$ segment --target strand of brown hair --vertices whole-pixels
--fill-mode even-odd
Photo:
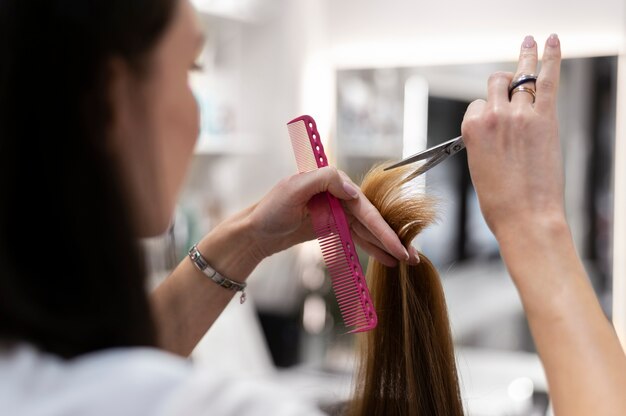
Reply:
[[[387,267],[372,258],[367,269],[368,282],[378,316],[378,326],[372,331],[360,335],[358,361],[359,367],[356,377],[354,398],[348,406],[346,414],[357,416],[389,416],[398,415],[459,416],[463,414],[452,339],[443,290],[437,270],[425,256],[420,255],[421,262],[416,267],[403,262],[396,267]],[[363,181],[362,190],[400,237],[405,245],[412,241],[418,233],[435,219],[436,209],[434,200],[422,193],[417,193],[407,180],[407,169],[398,169],[385,172],[380,166],[371,170]]]

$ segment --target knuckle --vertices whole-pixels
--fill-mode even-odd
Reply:
[[[491,84],[496,78],[497,80],[498,74],[498,73],[493,73],[489,75],[488,79],[488,83]]]
[[[497,71],[492,74],[492,75],[494,79],[498,79],[500,78],[504,79],[508,78],[508,73],[504,71]]]
[[[495,129],[499,125],[504,121],[506,115],[502,108],[497,106],[493,106],[488,109],[484,114],[482,118],[482,123],[486,129],[491,130]]]
[[[511,121],[513,125],[514,126],[518,128],[523,128],[528,125],[529,121],[530,123],[530,118],[528,112],[524,110],[520,109],[519,110],[515,110],[511,115]]]
[[[484,100],[479,99],[471,102],[467,107],[463,116],[463,120],[465,120],[469,119],[476,114],[480,112],[480,106],[482,106],[484,102]]]
[[[543,61],[550,61],[552,62],[557,61],[561,59],[561,53],[560,48],[546,48],[545,53],[544,51]]]
[[[461,126],[463,136],[467,144],[467,140],[471,140],[471,137],[478,133],[482,126],[481,116],[477,115],[469,116],[464,119]]]
[[[380,214],[379,213],[374,206],[368,204],[368,205],[364,207],[363,212],[362,220],[365,224],[366,223],[370,224],[377,220]]]
[[[284,177],[280,179],[277,185],[278,186],[284,186],[294,181],[294,179],[295,175],[289,175],[291,176]]]
[[[294,187],[294,183],[296,179],[295,175],[293,175],[280,179],[276,186],[276,188],[283,190],[289,189]]]
[[[461,127],[463,135],[469,134],[473,134],[477,127],[477,117],[475,116],[467,116],[463,119]]]
[[[328,166],[329,172],[329,180],[333,182],[338,182],[342,181],[342,177],[339,171],[336,167],[332,166]]]
[[[461,126],[463,135],[467,137],[470,142],[473,141],[472,136],[481,136],[481,132],[488,132],[496,130],[501,125],[508,122],[508,116],[504,109],[497,107],[488,107],[483,113],[466,117]]]
[[[522,50],[520,53],[520,60],[526,60],[528,59],[533,60],[537,58],[537,53],[533,50]]]
[[[488,81],[490,84],[496,82],[508,82],[511,77],[511,72],[497,71],[489,75],[489,81]]]
[[[486,101],[483,99],[476,99],[469,104],[466,110],[466,113],[471,111],[474,110],[478,111],[482,106],[486,104]]]
[[[338,175],[337,169],[334,167],[329,165],[319,169],[316,171],[322,181],[329,183],[336,179]]]
[[[328,175],[331,177],[335,177],[339,176],[339,172],[337,168],[329,165],[323,168],[327,171],[327,175]]]

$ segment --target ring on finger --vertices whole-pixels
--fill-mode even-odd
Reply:
[[[534,105],[536,98],[536,93],[534,89],[520,85],[516,87],[511,91],[511,97],[516,93],[520,92],[524,92],[529,93],[532,97],[533,101],[532,101]]]
[[[526,83],[533,82],[537,80],[538,76],[535,74],[520,74],[519,76],[512,81],[509,87],[509,99],[511,99],[513,94],[513,90],[522,85]]]

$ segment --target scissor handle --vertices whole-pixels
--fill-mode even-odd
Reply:
[[[465,148],[465,146],[464,141],[462,136],[460,136],[447,142],[446,152],[450,156],[455,154],[459,152]]]

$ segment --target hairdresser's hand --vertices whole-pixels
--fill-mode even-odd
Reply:
[[[471,103],[466,112],[462,127],[462,132],[467,148],[470,173],[479,198],[482,212],[489,226],[499,239],[503,233],[522,232],[529,227],[547,227],[565,222],[563,195],[564,184],[556,107],[561,57],[559,38],[553,34],[546,43],[536,87],[536,102],[528,92],[517,92],[509,102],[508,87],[514,76],[536,73],[537,63],[537,45],[532,37],[527,37],[522,45],[517,73],[495,73],[488,80],[488,101],[478,100]],[[533,83],[524,85],[535,87]]]
[[[496,74],[489,79],[488,101],[474,101],[468,109],[462,128],[467,147],[470,170],[484,216],[497,237],[507,269],[519,292],[534,340],[546,374],[555,415],[579,416],[588,415],[626,415],[626,359],[614,329],[603,312],[579,257],[564,215],[562,161],[557,128],[556,101],[560,62],[560,48],[557,36],[551,36],[547,41],[536,89],[536,101],[533,106],[530,93],[518,92],[509,103],[506,91],[513,74]],[[518,73],[535,73],[537,61],[536,45],[530,38],[521,51]]]
[[[259,248],[265,257],[296,244],[315,238],[307,208],[307,202],[316,194],[327,191],[342,201],[351,226],[353,239],[365,250],[384,264],[391,266],[397,265],[397,260],[407,260],[409,255],[397,236],[357,186],[344,174],[332,168],[328,167],[314,171],[295,175],[283,180],[270,191],[252,210],[249,215],[253,232]]]

